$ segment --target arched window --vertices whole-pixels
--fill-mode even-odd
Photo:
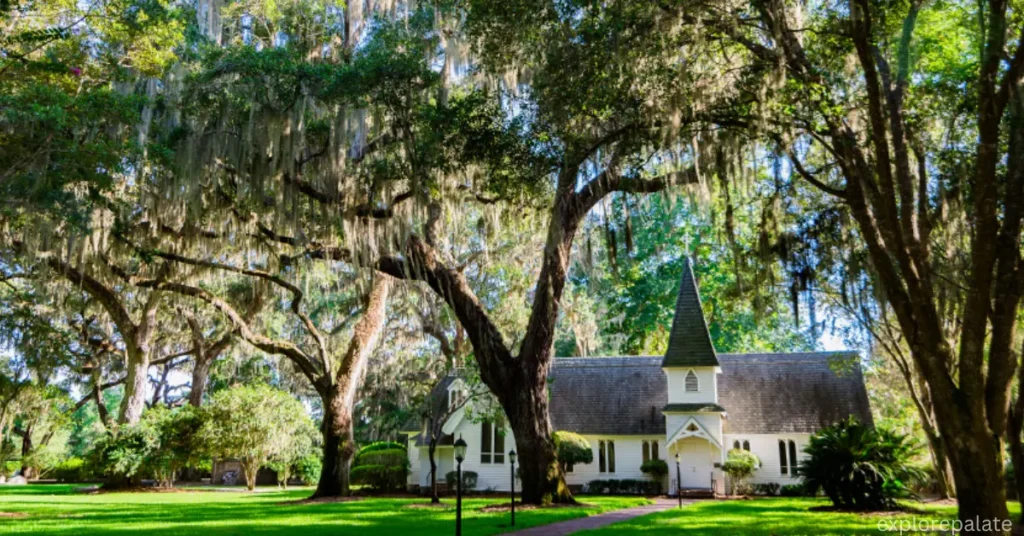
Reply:
[[[658,442],[653,440],[652,444],[652,448],[651,453],[652,459],[656,459],[654,460],[660,459],[659,456],[659,449]]]
[[[699,384],[697,375],[695,374],[693,370],[689,370],[685,378],[685,392],[699,392]]]
[[[787,455],[785,442],[783,440],[779,440],[778,442],[780,461],[780,469],[782,475],[787,475],[788,473]]]
[[[798,464],[797,457],[797,453],[796,446],[794,441],[790,440],[788,443],[789,447],[789,463],[792,473],[795,475]]]
[[[750,452],[750,445],[749,441],[745,441],[747,440],[743,441],[743,450]]]
[[[646,463],[650,460],[650,443],[647,441],[643,441],[642,446],[642,461]]]
[[[739,440],[735,440],[733,445],[733,449],[736,450],[740,449],[741,445]]]

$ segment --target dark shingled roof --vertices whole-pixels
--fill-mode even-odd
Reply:
[[[723,373],[718,377],[719,402],[729,410],[726,433],[810,433],[852,415],[867,424],[874,425],[857,354],[849,352],[818,353],[721,355]]]
[[[720,354],[722,373],[718,377],[719,404],[692,404],[692,411],[727,411],[725,433],[742,434],[813,433],[826,426],[852,415],[869,424],[873,422],[856,352],[815,352],[810,353],[756,354]],[[667,405],[667,384],[660,357],[594,357],[590,358],[556,358],[550,374],[550,413],[554,429],[586,434],[619,435],[662,435],[666,433],[663,412],[691,404]],[[453,378],[447,377],[432,391],[440,404],[446,403],[446,391]]]
[[[720,366],[714,349],[702,309],[697,284],[694,277],[691,264],[687,257],[685,264],[677,300],[675,314],[671,331],[669,335],[668,347],[662,365],[665,367]]]
[[[661,411],[666,402],[666,379],[658,358],[616,357],[593,358],[555,358],[549,377],[550,407],[551,420],[555,429],[587,434],[632,435],[665,435],[665,421]]]
[[[727,411],[726,432],[760,434],[785,433],[812,433],[852,414],[863,422],[872,423],[867,395],[856,354],[847,352],[817,352],[812,353],[758,354],[720,354],[722,373],[718,377],[719,404],[694,404],[692,411]],[[555,429],[587,434],[631,435],[659,435],[665,433],[665,421],[661,411],[671,411],[677,405],[667,406],[667,383],[659,357],[556,358],[550,375],[551,419]]]

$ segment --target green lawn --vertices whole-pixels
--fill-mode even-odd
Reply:
[[[677,535],[684,532],[689,536],[820,535],[885,534],[879,530],[879,522],[886,524],[910,519],[915,516],[920,520],[938,521],[956,518],[956,506],[935,506],[907,503],[911,508],[920,509],[920,513],[905,513],[888,515],[868,515],[809,510],[814,507],[829,506],[829,502],[824,499],[792,498],[759,498],[761,499],[726,501],[704,501],[689,505],[680,510],[675,509],[615,524],[599,530],[585,532],[588,536],[602,534],[655,536],[665,534]],[[1015,514],[1020,512],[1019,503],[1010,503],[1011,512]]]
[[[454,500],[447,501],[449,508],[408,508],[408,504],[429,502],[415,499],[373,499],[331,504],[281,504],[310,496],[310,489],[254,493],[197,491],[174,493],[141,492],[89,495],[74,493],[72,485],[32,485],[28,486],[0,486],[0,513],[24,512],[30,515],[22,518],[0,517],[0,534],[36,534],[82,536],[118,534],[176,535],[195,534],[215,536],[265,534],[339,535],[344,534],[451,535],[454,531]],[[589,507],[517,511],[515,528],[523,528],[647,503],[644,498],[587,497],[582,499]],[[507,531],[508,513],[479,513],[481,507],[504,501],[494,498],[473,498],[464,501],[464,532],[465,536],[498,534]]]

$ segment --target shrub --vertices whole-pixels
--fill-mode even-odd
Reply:
[[[12,476],[20,470],[21,466],[21,462],[18,460],[7,460],[0,469],[0,473],[4,474],[2,476],[8,477]]]
[[[773,496],[778,495],[780,488],[780,484],[772,482],[774,483],[761,483],[753,484],[753,493],[758,495]]]
[[[103,435],[94,445],[88,457],[90,463],[94,469],[108,478],[108,487],[118,487],[135,484],[141,479],[144,465],[159,445],[159,438],[157,432],[148,422],[143,421],[134,425],[123,425]]]
[[[352,483],[370,487],[376,491],[392,491],[400,489],[404,487],[407,475],[407,470],[403,467],[395,467],[379,465],[362,465],[351,469],[350,478]]]
[[[760,465],[760,461],[757,456],[745,450],[739,449],[733,449],[728,452],[727,460],[722,466],[723,471],[729,475],[732,493],[736,495],[737,491],[745,488],[744,482],[748,478],[753,475]]]
[[[377,451],[396,449],[405,451],[406,447],[400,443],[391,441],[380,441],[378,442],[374,442],[364,446],[359,449],[356,455],[357,460],[361,454]]]
[[[403,449],[388,449],[386,450],[377,450],[359,454],[353,459],[353,466],[370,465],[399,466],[403,466],[408,464],[407,452]]]
[[[57,465],[52,472],[52,476],[57,480],[63,482],[82,482],[93,479],[94,475],[84,459],[77,457],[72,457]]]
[[[557,451],[557,457],[564,472],[568,465],[583,464],[589,464],[593,462],[593,451],[588,441],[580,435],[571,432],[563,431],[555,431],[553,437]]]
[[[353,461],[353,468],[351,474],[352,483],[368,486],[376,491],[392,491],[404,488],[409,468],[409,463],[406,448],[400,444],[393,442],[377,442],[363,447],[357,453]]]
[[[653,459],[642,463],[641,468],[641,472],[647,474],[653,478],[660,478],[664,476],[668,473],[668,466],[666,460]]]
[[[610,479],[606,480],[596,480],[590,481],[587,485],[587,492],[593,494],[628,495],[655,495],[660,494],[660,483],[648,480],[624,479]]]
[[[462,471],[462,478],[463,481],[462,486],[463,492],[475,490],[478,482],[478,473],[471,471]],[[455,490],[457,479],[457,471],[450,471],[445,476],[446,482],[450,490]]]
[[[178,472],[185,467],[197,465],[204,457],[204,445],[199,441],[198,434],[203,425],[202,412],[191,406],[184,406],[174,409],[170,409],[164,406],[156,406],[144,412],[143,419],[155,431],[158,441],[157,445],[149,454],[144,463],[145,472],[155,478],[162,486],[171,487]]]
[[[813,494],[809,493],[803,484],[786,484],[781,487],[779,491],[780,495],[784,497],[798,497],[813,496]]]
[[[804,451],[809,455],[800,465],[797,472],[803,479],[803,483],[810,494],[822,489],[836,507],[854,510],[875,510],[896,507],[895,500],[909,493],[907,486],[909,481],[920,477],[921,470],[909,461],[920,452],[905,436],[889,431],[866,426],[851,418],[826,428],[813,435]]]
[[[320,454],[309,454],[295,463],[295,467],[296,475],[302,483],[304,485],[310,486],[318,484],[322,467],[322,460]]]
[[[668,473],[668,466],[666,460],[652,459],[642,463],[641,468],[641,472],[651,477],[658,485],[658,493],[661,493],[661,486],[663,477]]]

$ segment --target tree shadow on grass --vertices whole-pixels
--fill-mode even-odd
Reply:
[[[308,496],[308,489],[254,494],[213,492],[165,494],[134,493],[49,497],[44,494],[0,494],[5,511],[29,513],[28,518],[0,520],[0,532],[86,536],[133,533],[167,536],[194,534],[221,536],[249,534],[264,535],[301,534],[305,535],[372,534],[448,535],[454,532],[455,517],[453,509],[406,508],[416,499],[367,499],[350,502],[304,503],[294,502]],[[464,501],[463,534],[481,536],[508,531],[508,513],[484,513],[479,511],[483,506],[495,504],[493,497]],[[517,512],[517,529],[549,523],[595,513],[600,507]]]

